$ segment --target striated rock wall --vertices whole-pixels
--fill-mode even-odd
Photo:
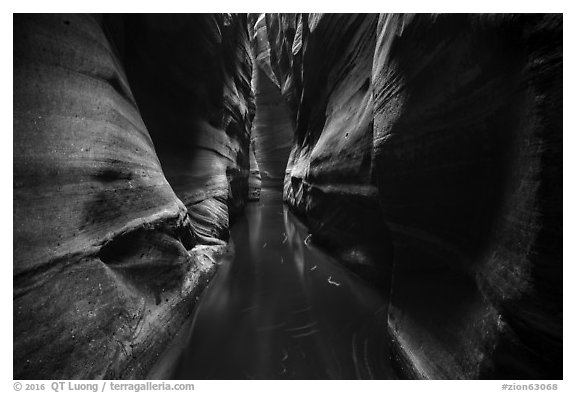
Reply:
[[[257,162],[253,146],[254,142],[252,140],[250,148],[250,172],[248,188],[249,201],[259,201],[260,197],[262,182],[258,162]]]
[[[141,112],[153,140],[166,177],[177,195],[187,207],[200,242],[210,244],[228,237],[228,217],[237,214],[244,206],[248,193],[248,181],[250,173],[250,157],[249,153],[251,124],[255,109],[251,86],[252,64],[246,16],[222,14],[162,14],[158,15],[135,15],[123,16],[121,21],[110,20],[109,24],[123,37],[123,54],[128,76]]]
[[[14,302],[14,375],[15,379],[143,378],[191,312],[200,292],[215,272],[214,254],[226,251],[224,246],[204,246],[213,232],[222,238],[227,230],[229,210],[238,210],[248,198],[249,133],[253,104],[249,81],[251,70],[249,60],[245,18],[234,16],[194,16],[192,23],[168,16],[144,18],[143,30],[130,32],[142,35],[159,69],[143,62],[144,81],[138,73],[129,83],[122,64],[136,48],[125,28],[130,21],[120,16],[56,15],[14,15]],[[207,28],[198,53],[188,50],[159,51],[174,30],[197,22]],[[169,90],[158,89],[157,108],[149,108],[145,91],[136,100],[129,85],[135,82],[143,91],[159,82]],[[197,71],[202,60],[213,73],[210,78],[196,74],[186,80],[189,67]],[[146,113],[150,126],[145,126],[140,113]],[[186,94],[193,91],[197,94],[186,101]],[[211,170],[201,179],[201,169]],[[220,64],[222,69],[211,70],[214,64]],[[169,149],[179,147],[173,157]]]
[[[257,110],[253,124],[252,135],[256,159],[259,165],[261,176],[265,186],[282,188],[287,164],[294,135],[291,112],[282,96],[279,83],[272,71],[270,60],[270,47],[267,42],[266,21],[263,14],[250,15],[251,21],[254,25],[251,38],[252,51],[255,62],[253,69],[252,82]]]
[[[271,66],[281,87],[282,93],[291,110],[295,127],[295,136],[286,171],[284,197],[297,213],[304,215],[316,242],[329,247],[351,268],[369,278],[381,282],[381,277],[390,267],[390,237],[381,234],[386,230],[378,204],[378,192],[372,164],[372,130],[373,126],[371,74],[378,15],[296,15],[284,14],[266,16]]]
[[[375,146],[381,205],[388,223],[396,237],[394,281],[389,325],[400,342],[401,355],[419,366],[414,370],[424,376],[471,377],[482,375],[500,377],[546,378],[562,376],[562,206],[562,17],[558,15],[479,16],[430,16],[402,17],[391,15],[380,18],[373,73],[375,102]],[[423,333],[435,338],[415,353]],[[414,271],[428,271],[433,281],[415,277]]]
[[[395,15],[269,14],[265,16],[271,69],[292,114],[296,132],[285,179],[285,201],[308,221],[314,239],[333,246],[343,261],[371,279],[376,274],[383,290],[390,289],[389,330],[393,338],[394,360],[400,374],[412,378],[562,378],[562,15]]]

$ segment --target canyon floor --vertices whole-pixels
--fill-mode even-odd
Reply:
[[[158,376],[180,379],[330,379],[372,378],[387,379],[396,377],[390,365],[389,338],[381,333],[386,332],[387,298],[342,267],[328,255],[314,246],[305,226],[283,205],[281,191],[263,188],[260,201],[248,204],[244,215],[231,227],[231,240],[235,252],[222,258],[219,271],[203,295],[193,319],[181,332],[181,337],[170,350],[175,361]]]

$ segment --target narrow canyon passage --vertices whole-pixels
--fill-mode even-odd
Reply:
[[[14,14],[13,229],[13,374],[15,379],[533,379],[563,379],[563,14],[397,14],[219,13],[215,14]]]
[[[263,188],[260,202],[248,204],[244,215],[231,229],[231,237],[235,250],[235,257],[221,260],[219,271],[200,301],[189,341],[170,377],[178,379],[338,379],[373,378],[386,379],[395,377],[389,363],[389,349],[386,328],[387,303],[385,297],[348,271],[306,239],[307,230],[282,203],[281,191]]]

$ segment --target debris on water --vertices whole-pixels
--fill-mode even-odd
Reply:
[[[314,265],[310,270],[312,271],[316,269],[317,267],[317,265]]]
[[[312,308],[311,306],[307,306],[307,307],[300,309],[294,310],[293,314],[294,313],[296,314],[298,313],[302,313],[308,311]]]
[[[312,335],[313,335],[319,332],[319,330],[314,329],[307,332],[303,332],[305,333],[295,335],[291,335],[292,338],[297,338],[306,337]]]
[[[284,348],[282,349],[283,355],[283,356],[281,360],[282,362],[288,359],[288,353]]]
[[[267,245],[267,243],[265,242],[262,247],[263,248],[265,248]]]
[[[340,286],[341,284],[335,281],[332,281],[332,277],[330,276],[328,279],[328,283],[329,283],[336,286]]]
[[[312,236],[312,234],[310,234],[305,238],[304,242],[307,246],[310,239]]]
[[[305,330],[315,327],[313,326],[317,326],[317,322],[316,321],[312,321],[314,322],[311,322],[302,326],[300,326],[293,328],[288,328],[284,330],[287,331],[297,331],[295,332],[303,331],[307,331]]]
[[[259,307],[258,305],[253,305],[255,306],[250,306],[239,311],[242,313],[246,313],[245,312],[251,311]]]

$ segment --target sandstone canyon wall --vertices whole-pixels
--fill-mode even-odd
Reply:
[[[284,182],[285,198],[296,213],[304,216],[316,242],[333,251],[349,267],[367,278],[383,283],[382,277],[391,266],[377,265],[376,260],[390,260],[391,246],[387,236],[380,236],[385,229],[378,205],[377,191],[371,168],[372,124],[372,96],[369,84],[378,15],[333,15],[323,19],[313,15],[284,14],[278,15],[266,14],[265,26],[257,24],[260,46],[267,46],[267,50],[259,49],[269,66],[261,67],[279,87],[291,116],[294,130],[293,145],[289,155]],[[313,34],[309,31],[321,20],[329,33]]]
[[[316,241],[330,246],[343,262],[390,293],[389,332],[393,340],[394,362],[400,375],[411,378],[562,378],[562,15],[393,15],[265,14],[265,25],[254,28],[267,47],[259,53],[269,53],[269,69],[263,66],[261,73],[278,86],[291,113],[295,136],[285,176],[284,198],[294,211],[305,218]]]
[[[250,87],[251,69],[246,17],[237,15],[151,16],[122,16],[54,15],[14,15],[14,279],[14,379],[143,378],[192,310],[198,296],[215,271],[214,255],[224,251],[230,215],[238,213],[248,198],[250,129],[255,107]]]
[[[248,200],[259,198],[260,186],[283,187],[285,202],[308,224],[313,242],[326,246],[341,262],[389,295],[388,326],[396,372],[404,378],[562,378],[562,15],[218,14],[220,15],[14,15],[14,350],[14,378],[143,378],[190,314],[200,294],[215,272],[214,256],[225,251],[229,225]]]
[[[249,18],[251,30],[251,40],[254,62],[252,82],[257,110],[253,124],[252,133],[256,161],[259,163],[261,177],[267,187],[277,187],[282,189],[285,175],[286,167],[294,135],[294,130],[291,112],[282,96],[281,87],[272,71],[270,59],[270,47],[267,41],[266,20],[263,14],[251,14]]]
[[[250,131],[255,109],[251,87],[252,65],[246,19],[245,15],[210,14],[150,15],[126,15],[119,23],[115,20],[109,22],[122,37],[123,60],[141,113],[154,142],[157,153],[168,181],[187,208],[201,243],[211,243],[227,238],[229,209],[232,217],[241,210],[246,200],[250,170]]]

